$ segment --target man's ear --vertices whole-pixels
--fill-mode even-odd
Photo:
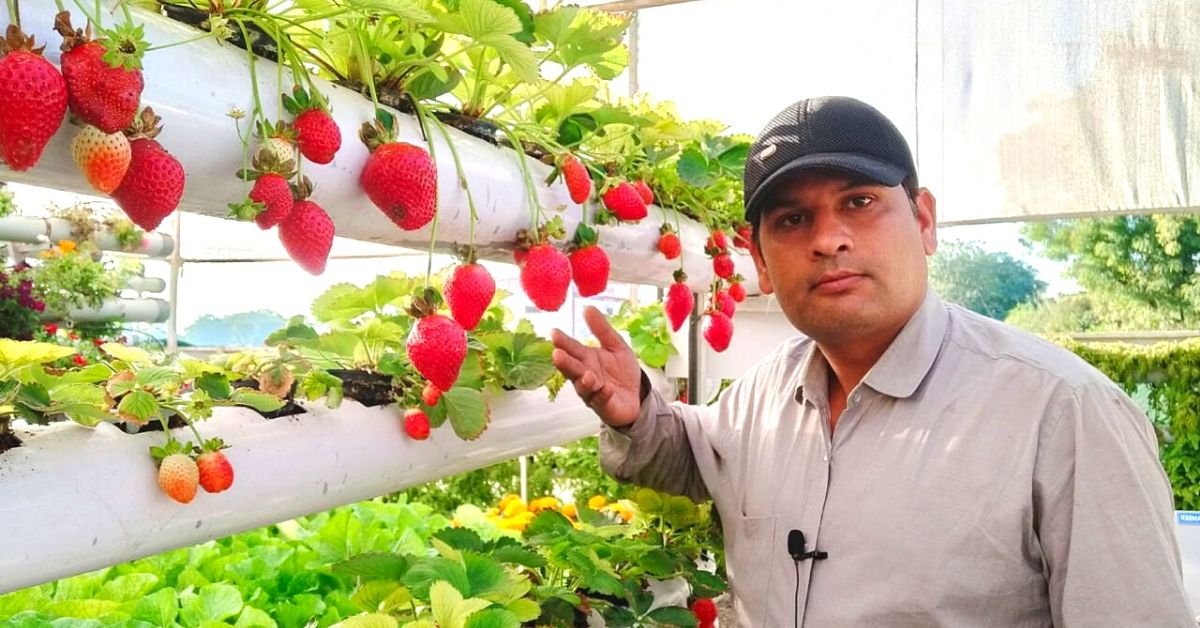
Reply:
[[[936,200],[932,193],[926,188],[920,188],[915,196],[914,201],[917,210],[916,215],[920,230],[926,256],[933,255],[937,250],[936,219]]]
[[[759,245],[757,233],[750,243],[750,253],[755,264],[758,275],[758,282],[761,293],[765,295],[772,294],[774,291],[772,283]]]

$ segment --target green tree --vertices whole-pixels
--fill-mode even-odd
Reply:
[[[1059,220],[1026,224],[1021,231],[1029,243],[1041,248],[1048,258],[1069,263],[1069,274],[1092,295],[1093,303],[1108,297],[1138,303],[1157,313],[1163,323],[1154,327],[1188,328],[1198,322],[1197,310],[1200,305],[1200,281],[1196,273],[1200,257],[1200,220],[1190,214],[1122,216],[1112,218]]]
[[[1172,318],[1142,303],[1121,295],[1085,292],[1020,304],[1007,315],[1005,322],[1038,334],[1051,334],[1102,331],[1152,331],[1178,328]]]
[[[1017,305],[1037,298],[1046,287],[1045,283],[1037,279],[1035,269],[1005,253],[987,252],[978,243],[953,241],[940,244],[938,253],[930,260],[930,281],[935,291],[944,299],[986,316],[1001,320]]]

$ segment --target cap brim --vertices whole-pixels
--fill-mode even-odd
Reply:
[[[864,177],[870,181],[890,187],[900,185],[904,180],[907,173],[901,168],[871,156],[853,153],[816,153],[799,157],[778,168],[758,185],[745,205],[744,216],[749,222],[754,222],[757,215],[761,210],[761,204],[768,198],[772,188],[788,175],[803,170],[824,168],[842,171]]]

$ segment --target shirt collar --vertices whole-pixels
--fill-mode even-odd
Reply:
[[[906,398],[912,395],[929,372],[940,350],[947,328],[949,315],[945,306],[932,289],[927,289],[924,301],[865,377],[863,383],[882,394],[898,398]],[[827,394],[829,364],[815,343],[809,343],[808,351],[800,366],[800,381],[796,396],[797,401],[823,402]]]

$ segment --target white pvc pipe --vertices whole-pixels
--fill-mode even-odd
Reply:
[[[163,118],[165,127],[158,139],[183,164],[188,179],[181,207],[187,211],[223,218],[227,213],[227,204],[242,199],[246,188],[234,175],[243,162],[233,120],[226,115],[231,109],[253,110],[247,53],[230,45],[206,40],[150,52],[144,59],[145,88],[141,100]],[[371,103],[356,92],[322,82],[343,135],[343,145],[335,160],[325,167],[305,163],[303,171],[317,185],[314,197],[332,216],[338,236],[421,249],[428,247],[431,226],[416,232],[401,231],[373,206],[359,188],[358,178],[369,153],[356,136],[361,123],[373,119]],[[480,218],[475,237],[483,258],[509,262],[516,231],[530,227],[530,213],[518,153],[497,147],[449,128],[464,165]],[[650,285],[669,285],[679,260],[667,260],[655,250],[665,211],[652,207],[649,218],[637,225],[601,229],[601,243],[611,255],[613,280]],[[468,241],[470,219],[466,193],[459,184],[451,154],[440,133],[430,129],[437,156],[440,200],[438,239],[442,245]],[[89,194],[91,189],[70,158],[69,145],[74,128],[65,123],[35,168],[24,173],[5,173],[16,182]],[[581,207],[572,203],[562,182],[545,186],[549,167],[527,157],[538,201],[549,216],[561,212],[569,235],[581,218]],[[694,289],[704,291],[712,278],[711,264],[702,249],[708,232],[698,222],[682,220],[685,270]],[[145,22],[145,37],[154,46],[196,36],[191,27],[136,8],[135,19]],[[41,41],[55,44],[62,39],[53,30],[54,2],[36,2],[22,7],[22,24]],[[273,104],[280,89],[290,90],[290,84],[277,85],[275,63],[256,59],[262,101]],[[397,115],[400,139],[415,143],[422,142],[419,127],[413,116]],[[749,293],[757,292],[756,273],[747,255],[734,256]],[[58,45],[47,45],[45,56],[57,63]],[[281,113],[268,103],[266,115],[277,119]]]
[[[78,323],[89,323],[113,321],[160,323],[166,321],[169,315],[170,308],[168,303],[160,299],[151,298],[129,299],[115,299],[107,299],[98,309],[84,308],[71,309],[65,319]],[[59,320],[49,315],[43,315],[43,320]]]
[[[406,436],[396,407],[367,408],[348,400],[335,412],[318,405],[306,405],[308,414],[266,421],[248,409],[222,408],[198,426],[205,438],[220,437],[232,446],[225,452],[236,472],[232,488],[220,494],[201,493],[186,506],[168,499],[157,486],[155,465],[148,448],[165,442],[161,431],[129,436],[109,423],[90,429],[65,423],[18,432],[25,444],[0,455],[0,593],[7,592],[349,504],[596,434],[600,423],[567,386],[552,404],[544,391],[506,393],[492,400],[492,422],[476,441],[461,442],[446,423],[424,442],[413,441]],[[179,439],[193,439],[186,428],[174,431]]]
[[[148,292],[149,293],[162,293],[166,288],[166,282],[162,278],[138,276],[131,276],[126,283],[126,288],[140,293]]]
[[[74,238],[71,223],[64,219],[21,216],[0,217],[0,241],[17,242],[32,244],[53,243]],[[169,256],[174,248],[174,240],[169,236],[160,232],[145,233],[140,244],[130,252],[158,258]],[[93,238],[93,242],[99,249],[107,251],[125,251],[113,234],[101,226]],[[7,171],[4,176],[11,176]],[[47,187],[59,187],[53,185]]]

